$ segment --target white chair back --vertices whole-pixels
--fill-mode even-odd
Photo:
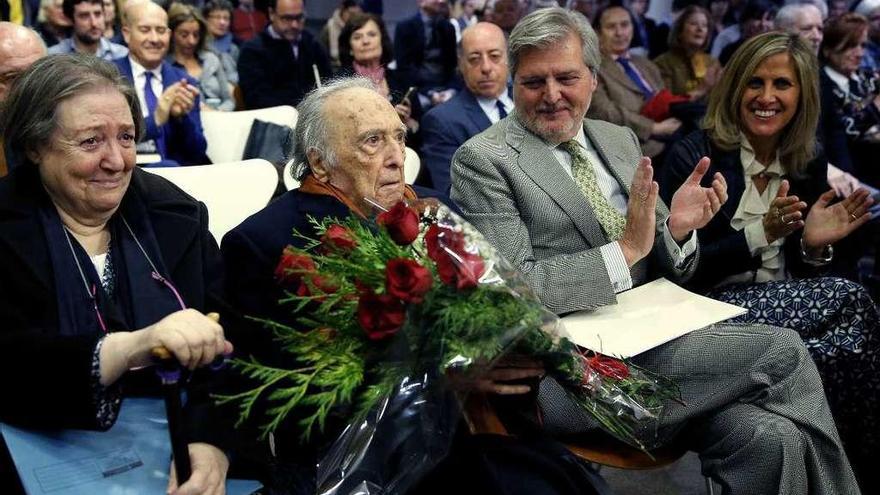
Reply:
[[[252,125],[255,119],[295,128],[298,114],[295,108],[291,106],[277,106],[263,109],[245,111],[229,112],[210,111],[201,113],[202,124],[207,144],[207,154],[213,163],[222,163],[238,161],[242,160],[245,147]]]
[[[282,174],[282,179],[285,186],[286,190],[290,191],[290,190],[298,188],[300,186],[300,182],[295,178],[293,174],[294,170],[293,165],[293,160],[288,160],[283,169]]]
[[[419,156],[413,149],[406,147],[405,151],[404,174],[406,183],[412,185],[418,176],[421,164]]]
[[[278,184],[278,176],[276,168],[266,160],[254,159],[237,162],[198,166],[155,168],[144,168],[143,170],[166,178],[199,201],[205,203],[209,213],[209,229],[219,244],[224,234],[236,226],[249,216],[266,206],[271,198]]]

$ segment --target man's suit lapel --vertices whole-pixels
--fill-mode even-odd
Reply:
[[[469,90],[465,90],[461,93],[463,94],[462,101],[465,112],[472,125],[470,131],[473,131],[471,135],[476,135],[491,126],[491,122],[483,111],[478,102],[471,92]]]
[[[625,73],[619,63],[616,62],[613,58],[604,56],[601,73],[607,78],[618,84],[627,88],[639,95],[643,94],[640,88]]]
[[[518,165],[569,217],[591,246],[600,246],[608,242],[591,206],[576,183],[564,170],[561,164],[546,166],[552,161],[556,161],[555,157],[548,148],[545,142],[523,127],[515,116],[508,119],[510,123],[507,138],[508,144],[519,151]]]
[[[625,193],[628,197],[631,184],[631,176],[624,168],[624,157],[620,156],[615,150],[606,148],[603,142],[589,124],[585,121],[584,128],[585,134],[603,161],[622,188]]]

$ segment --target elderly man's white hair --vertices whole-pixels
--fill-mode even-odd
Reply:
[[[880,8],[880,0],[862,0],[855,9],[856,10],[853,11],[866,17],[870,17],[873,12]]]
[[[817,8],[820,14],[823,21],[827,19],[828,15],[828,6],[826,0],[786,0],[785,6],[794,5],[811,5]],[[777,14],[778,17],[783,9],[779,9],[781,10]]]
[[[811,3],[798,3],[796,4],[789,4],[782,7],[777,13],[774,19],[774,25],[776,29],[791,32],[796,29],[798,19],[801,13],[810,9],[814,9],[822,16],[821,10]]]
[[[355,76],[334,79],[320,87],[309,92],[297,107],[298,113],[297,122],[294,133],[293,152],[294,174],[296,179],[301,180],[311,172],[308,162],[308,152],[318,152],[330,167],[336,166],[337,158],[329,143],[328,125],[323,111],[325,103],[334,95],[346,90],[357,88],[362,88],[377,91],[376,85],[367,78],[360,76]]]

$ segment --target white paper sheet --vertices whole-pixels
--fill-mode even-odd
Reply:
[[[593,311],[582,311],[563,317],[562,321],[571,340],[582,347],[611,356],[627,358],[637,355],[700,328],[738,316],[747,312],[744,308],[704,297],[690,292],[662,278],[617,295],[618,304],[605,306]]]

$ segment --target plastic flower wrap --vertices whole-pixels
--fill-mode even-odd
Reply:
[[[253,359],[233,362],[238,371],[261,384],[252,390],[221,398],[221,402],[238,402],[241,421],[256,417],[266,435],[291,417],[304,438],[324,429],[331,417],[346,425],[336,438],[317,466],[318,494],[403,493],[447,454],[461,413],[462,383],[473,383],[506,353],[524,354],[538,360],[607,431],[641,449],[650,445],[639,438],[651,438],[665,398],[674,396],[674,387],[626,364],[606,358],[587,359],[559,332],[564,332],[558,318],[543,307],[520,276],[472,226],[437,201],[421,201],[410,205],[400,202],[370,223],[357,218],[312,220],[317,238],[297,235],[299,248],[287,247],[274,274],[288,295],[281,301],[296,317],[297,329],[263,320],[274,331],[278,344],[289,360],[289,367],[268,367]],[[610,376],[599,364],[613,362],[616,375]]]

